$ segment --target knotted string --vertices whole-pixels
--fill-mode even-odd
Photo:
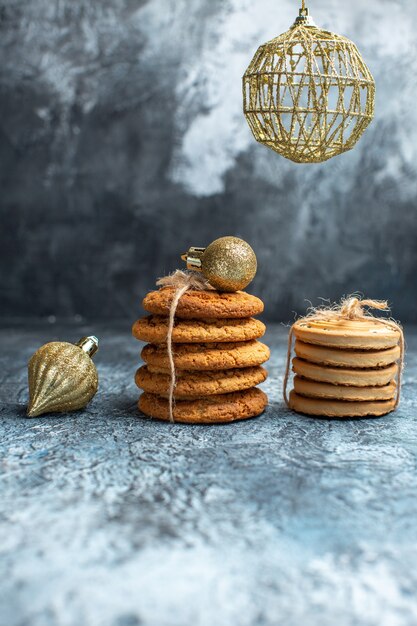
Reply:
[[[173,274],[158,279],[156,285],[160,287],[173,287],[175,291],[170,306],[167,339],[167,350],[169,362],[170,376],[169,394],[168,398],[169,404],[169,419],[172,424],[174,421],[174,395],[176,384],[176,376],[175,367],[172,344],[172,336],[174,327],[176,311],[181,298],[187,291],[192,290],[200,291],[213,289],[201,273],[197,272],[185,272],[177,269]]]
[[[402,374],[404,366],[405,343],[403,330],[399,324],[393,320],[377,318],[370,313],[368,309],[366,312],[364,307],[384,311],[389,311],[389,306],[387,302],[367,299],[362,300],[353,296],[342,300],[341,305],[333,305],[333,306],[314,309],[303,319],[312,320],[329,321],[346,320],[373,319],[388,327],[395,329],[400,332],[400,361],[397,373],[397,384],[395,410],[398,406],[400,401]],[[290,373],[291,359],[293,345],[294,325],[292,325],[289,334],[287,354],[286,367],[283,384],[283,394],[286,405],[289,406],[289,402],[287,390]]]

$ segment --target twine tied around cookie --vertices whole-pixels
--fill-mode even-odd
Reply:
[[[396,399],[394,409],[398,407],[401,395],[401,386],[402,374],[404,367],[405,343],[403,330],[399,323],[391,319],[376,318],[368,309],[373,309],[383,311],[390,311],[388,302],[369,299],[360,299],[355,296],[351,296],[342,300],[340,304],[331,305],[327,307],[314,308],[302,319],[326,321],[372,319],[376,320],[387,327],[397,330],[400,334],[400,360],[397,375],[397,381]],[[286,405],[289,406],[289,402],[287,390],[290,374],[291,360],[293,344],[294,328],[293,323],[289,333],[286,366],[283,385],[283,395]]]
[[[203,275],[197,272],[177,270],[170,275],[161,278],[155,283],[159,287],[173,287],[175,291],[170,306],[167,339],[167,350],[169,362],[170,374],[170,381],[168,401],[169,403],[169,421],[174,424],[174,394],[176,383],[176,375],[172,344],[172,336],[174,327],[176,311],[181,298],[187,291],[191,290],[204,291],[213,289]]]
[[[335,320],[340,319],[346,319],[351,320],[367,318],[374,318],[374,316],[364,309],[374,309],[384,311],[389,311],[389,306],[387,302],[368,299],[362,300],[355,296],[352,296],[341,301],[340,305],[335,305],[328,307],[317,308],[313,309],[306,317],[310,318]],[[379,320],[383,322],[386,320]]]

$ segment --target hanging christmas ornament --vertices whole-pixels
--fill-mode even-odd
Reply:
[[[181,257],[186,263],[189,270],[201,271],[203,275],[215,289],[220,291],[233,292],[243,289],[253,280],[257,270],[257,261],[255,253],[249,244],[243,240],[232,236],[218,238],[206,248],[192,247]]]
[[[58,412],[68,412],[85,407],[97,392],[98,386],[98,376],[92,357],[98,349],[98,339],[93,336],[83,338],[76,344],[64,342],[53,342],[43,345],[31,358],[28,365],[29,395],[28,417],[34,417],[45,413]]]
[[[303,0],[299,15],[290,30],[259,47],[243,78],[244,113],[255,139],[285,157],[297,163],[315,163],[322,162],[353,148],[374,116],[375,98],[375,82],[355,44],[344,37],[319,28],[315,25]]]

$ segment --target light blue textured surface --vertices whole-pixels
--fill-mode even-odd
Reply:
[[[1,625],[17,626],[412,626],[417,623],[417,508],[416,331],[408,331],[408,363],[401,407],[395,414],[379,419],[331,422],[298,416],[283,408],[280,395],[285,349],[286,328],[270,326],[267,340],[274,350],[267,387],[272,406],[258,419],[226,426],[198,427],[163,424],[140,418],[134,409],[138,393],[131,379],[138,361],[138,346],[129,335],[129,328],[28,328],[1,331],[1,488],[0,509]],[[54,338],[77,340],[83,333],[94,331],[101,338],[101,349],[96,358],[101,384],[99,394],[86,411],[67,416],[24,419],[24,406],[27,398],[25,362],[39,345]]]

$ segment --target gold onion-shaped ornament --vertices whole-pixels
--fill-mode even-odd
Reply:
[[[283,156],[297,163],[319,163],[352,149],[374,117],[375,103],[375,82],[356,45],[347,38],[319,28],[315,25],[303,0],[299,15],[292,27],[285,33],[260,46],[243,77],[244,114],[256,140]]]
[[[186,262],[188,270],[200,271],[212,286],[219,291],[234,292],[243,289],[248,286],[255,276],[257,269],[257,258],[251,246],[244,240],[231,236],[227,236],[215,240],[206,248],[192,247],[180,257]]]
[[[83,338],[75,344],[64,342],[50,342],[39,348],[31,358],[28,365],[29,394],[28,417],[34,417],[45,413],[58,412],[67,412],[77,410],[86,406],[96,393],[98,388],[98,375],[92,357],[98,349],[98,341],[96,337],[92,336]]]

